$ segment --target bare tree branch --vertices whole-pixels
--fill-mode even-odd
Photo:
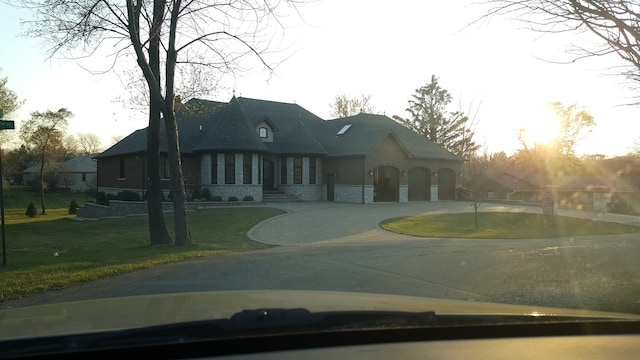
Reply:
[[[490,21],[494,16],[514,18],[527,24],[531,30],[543,33],[592,33],[601,43],[601,47],[589,48],[577,45],[572,49],[575,56],[572,62],[586,58],[610,55],[615,53],[626,65],[626,70],[619,73],[635,84],[640,80],[640,2],[636,0],[496,0],[481,2],[482,5],[488,6],[488,13],[473,23]],[[640,104],[640,100],[636,100],[633,105]],[[638,85],[632,85],[633,89],[637,89]]]

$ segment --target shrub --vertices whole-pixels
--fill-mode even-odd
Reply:
[[[148,191],[145,191],[142,197],[142,201],[147,201],[148,199],[148,195],[149,195]],[[166,200],[164,192],[161,191],[160,193],[161,195],[161,201],[165,201]]]
[[[108,206],[109,204],[109,200],[105,192],[101,191],[96,194],[96,203],[102,205]]]
[[[233,201],[238,201],[238,198],[235,196],[230,196],[228,199],[228,201],[232,202]]]
[[[136,192],[129,190],[125,190],[120,192],[119,191],[118,196],[117,195],[118,200],[129,201],[140,201],[140,195]]]
[[[218,201],[216,202],[222,201],[222,196],[217,195],[215,196],[214,196],[210,199],[215,202]]]
[[[212,199],[212,197],[210,193],[209,189],[206,188],[202,190],[201,194],[202,198],[203,198],[207,201],[211,201]],[[220,196],[220,200],[216,200],[219,201],[221,201],[221,197]],[[215,199],[214,201],[216,201]]]
[[[69,205],[68,212],[68,214],[74,215],[77,214],[77,208],[79,207],[75,199],[72,199]]]
[[[249,195],[245,196],[244,195],[243,201],[254,201],[254,200],[253,196]]]
[[[35,202],[30,202],[26,210],[25,215],[29,217],[35,217],[37,213],[36,207],[34,203]]]
[[[191,200],[193,201],[197,201],[201,199],[202,198],[202,194],[200,190],[198,189],[194,189],[191,195]]]

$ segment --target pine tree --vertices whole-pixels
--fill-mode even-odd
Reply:
[[[433,75],[430,83],[416,90],[409,100],[409,106],[406,110],[411,115],[407,119],[394,115],[394,120],[457,155],[465,157],[476,152],[479,147],[473,140],[474,132],[470,125],[470,118],[461,111],[450,112],[446,110],[452,99],[450,93],[439,85],[437,76]]]

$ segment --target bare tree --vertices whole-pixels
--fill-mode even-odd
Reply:
[[[115,135],[111,136],[111,146],[119,142],[125,138],[125,135]]]
[[[210,96],[225,88],[222,83],[225,73],[219,71],[215,68],[202,66],[198,63],[183,63],[176,70],[176,98],[185,99],[190,99],[196,97]],[[149,110],[150,102],[147,81],[138,69],[127,69],[119,75],[123,80],[127,94],[117,97],[117,101],[123,104],[125,107],[145,113]]]
[[[568,106],[564,106],[559,102],[553,102],[548,105],[555,112],[559,125],[559,133],[556,142],[557,149],[561,156],[568,157],[575,157],[575,147],[579,141],[584,139],[584,136],[594,128],[596,124],[594,118],[584,107],[573,104]]]
[[[77,144],[79,149],[83,155],[88,155],[96,153],[102,148],[102,144],[100,138],[96,134],[90,133],[78,133],[76,136]]]
[[[221,72],[233,72],[242,71],[240,60],[250,55],[270,71],[274,68],[263,58],[272,43],[273,22],[282,29],[281,12],[289,5],[295,9],[296,0],[272,1],[249,0],[229,2],[159,0],[151,2],[140,0],[127,0],[123,2],[111,0],[60,0],[52,2],[41,0],[22,0],[23,4],[35,12],[36,18],[31,24],[31,36],[46,38],[52,46],[50,50],[51,55],[65,51],[75,52],[81,47],[85,54],[96,54],[109,46],[114,64],[121,58],[134,58],[145,80],[149,96],[149,125],[147,129],[148,189],[148,204],[150,237],[153,244],[170,242],[162,212],[159,145],[159,136],[162,117],[167,135],[168,153],[172,183],[175,229],[175,244],[182,245],[191,243],[186,208],[186,200],[175,111],[176,72],[180,65],[189,63],[211,68]]]
[[[60,154],[59,150],[64,149],[63,142],[64,131],[68,123],[68,119],[73,116],[72,112],[65,108],[62,108],[55,112],[50,110],[43,112],[32,112],[30,120],[26,121],[22,126],[20,135],[23,140],[38,156],[40,163],[40,171],[41,213],[46,214],[44,192],[45,192],[44,169],[48,162],[51,167],[56,160],[56,155]]]
[[[482,3],[489,6],[488,14],[481,19],[487,20],[494,16],[512,17],[525,22],[535,31],[551,33],[591,33],[601,42],[601,46],[589,48],[576,45],[574,61],[581,58],[614,54],[620,57],[626,65],[621,72],[635,83],[640,80],[640,3],[636,0],[491,0]]]
[[[475,154],[469,155],[465,162],[463,170],[463,179],[467,193],[467,199],[474,210],[475,229],[479,229],[478,211],[480,206],[487,198],[486,185],[490,162],[490,156],[485,153],[483,154]]]
[[[71,135],[66,135],[63,140],[64,156],[65,157],[74,157],[78,154],[79,150],[78,151],[79,147],[78,141],[75,136]]]
[[[330,104],[331,108],[331,116],[336,118],[343,117],[347,117],[359,114],[360,113],[374,113],[375,111],[373,107],[370,102],[371,100],[371,95],[362,95],[361,98],[352,97],[348,97],[346,94],[335,96],[334,104]]]

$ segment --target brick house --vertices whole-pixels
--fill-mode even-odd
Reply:
[[[384,115],[360,114],[345,118],[325,121],[296,104],[260,100],[233,96],[229,103],[193,99],[177,107],[177,113],[183,168],[188,192],[197,189],[208,189],[211,195],[227,199],[232,196],[242,199],[248,195],[261,202],[265,195],[274,192],[286,193],[307,201],[338,201],[360,203],[453,200],[456,196],[456,180],[464,160],[427,139],[416,134]],[[98,190],[113,194],[127,189],[142,194],[146,191],[146,129],[136,131],[96,157],[98,164]],[[166,141],[161,141],[162,176],[166,181],[165,190],[169,190],[169,173],[166,165],[167,153]],[[160,137],[166,137],[163,130]]]

